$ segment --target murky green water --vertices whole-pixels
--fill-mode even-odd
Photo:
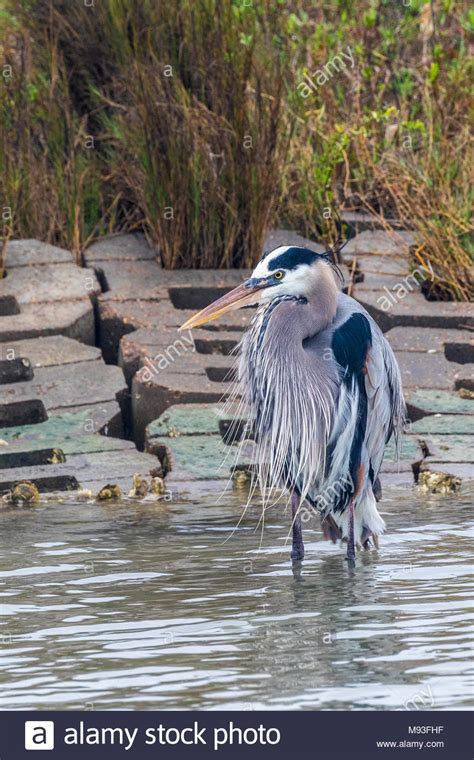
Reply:
[[[243,498],[233,493],[217,506],[213,496],[195,503],[163,504],[51,504],[34,508],[0,508],[0,708],[115,708],[290,709],[331,708],[447,709],[472,705],[472,676],[470,571],[471,496],[418,498],[404,492],[391,491],[382,504],[389,529],[379,552],[360,554],[354,571],[347,567],[341,548],[324,543],[317,521],[305,530],[307,556],[300,573],[292,573],[287,540],[289,520],[278,508],[268,512],[261,549],[257,507],[248,512],[233,535]]]

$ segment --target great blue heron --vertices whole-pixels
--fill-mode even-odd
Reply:
[[[258,308],[240,344],[239,383],[254,431],[260,483],[290,490],[292,509],[292,559],[301,560],[304,555],[300,510],[304,500],[320,512],[325,536],[335,541],[338,537],[347,541],[347,559],[354,562],[356,545],[369,548],[371,538],[376,546],[385,526],[375,503],[382,497],[379,476],[386,444],[393,435],[397,444],[405,416],[405,410],[399,369],[390,345],[368,312],[354,299],[338,290],[331,250],[321,253],[297,246],[281,246],[263,256],[249,279],[189,319],[181,329],[199,326],[232,310],[257,303]]]

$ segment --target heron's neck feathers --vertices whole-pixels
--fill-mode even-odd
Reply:
[[[305,315],[304,326],[307,331],[304,335],[303,339],[316,334],[330,325],[336,315],[338,299],[338,290],[331,266],[325,263],[321,263],[318,267],[316,272],[309,279],[306,297],[308,301],[308,313]]]

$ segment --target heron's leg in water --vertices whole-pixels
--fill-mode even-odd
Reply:
[[[350,562],[355,562],[355,553],[354,530],[354,507],[355,497],[352,497],[348,506],[348,529],[347,546],[347,550],[346,559]]]
[[[361,491],[364,482],[365,474],[365,466],[361,463],[357,470],[355,481],[355,489],[348,506],[348,526],[347,549],[346,559],[351,563],[355,563],[355,552],[354,529],[354,513],[356,500]]]
[[[292,491],[291,499],[292,511],[292,549],[291,556],[292,560],[302,560],[304,557],[304,547],[302,534],[301,519],[299,508],[300,503],[298,494],[294,491]]]

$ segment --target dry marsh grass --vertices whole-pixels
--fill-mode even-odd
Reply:
[[[2,82],[0,89],[0,167],[3,175],[2,202],[3,237],[33,235],[73,249],[78,257],[88,241],[108,231],[142,228],[156,244],[166,267],[218,267],[251,266],[259,256],[265,232],[275,223],[320,239],[328,209],[369,208],[384,218],[395,217],[417,232],[436,273],[441,297],[470,299],[472,185],[468,157],[473,152],[468,120],[472,71],[469,54],[469,31],[473,18],[464,4],[445,0],[413,0],[409,7],[384,0],[340,0],[316,7],[302,0],[287,2],[224,0],[155,0],[103,0],[92,7],[63,0],[1,0],[0,7]],[[331,75],[304,99],[297,85],[326,66]],[[333,65],[344,50],[352,54],[343,67]],[[5,66],[11,66],[12,78],[5,78]]]

